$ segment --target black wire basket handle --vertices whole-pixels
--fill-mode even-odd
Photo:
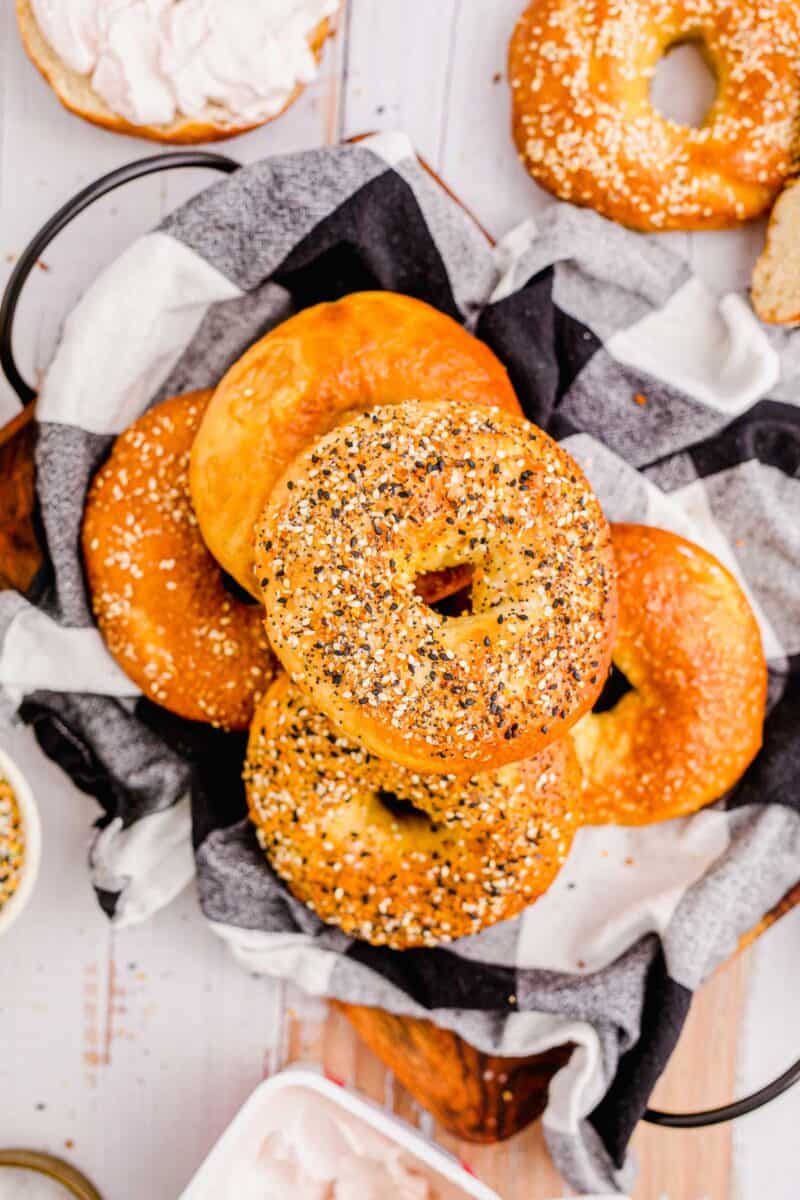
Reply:
[[[0,365],[6,377],[24,405],[31,403],[36,397],[36,391],[22,377],[15,362],[12,345],[12,331],[17,305],[24,285],[31,271],[47,246],[70,222],[94,202],[122,185],[148,175],[179,168],[205,168],[231,174],[241,167],[236,161],[216,153],[201,151],[175,151],[138,160],[110,172],[82,190],[54,214],[36,234],[18,260],[7,283],[0,305]],[[677,1128],[693,1128],[726,1122],[756,1110],[782,1094],[800,1079],[800,1059],[782,1075],[752,1094],[725,1106],[691,1113],[667,1113],[652,1109],[646,1109],[642,1119],[652,1124]]]
[[[148,175],[179,168],[205,168],[230,174],[239,169],[240,164],[232,159],[216,153],[201,151],[175,151],[134,161],[110,172],[86,187],[61,207],[38,231],[17,261],[7,283],[0,305],[0,365],[9,383],[25,406],[35,399],[36,391],[22,377],[17,367],[13,352],[12,331],[17,305],[26,280],[44,251],[53,239],[82,212],[97,200],[125,184]]]

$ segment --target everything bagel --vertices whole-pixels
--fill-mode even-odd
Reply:
[[[447,316],[419,300],[389,292],[363,292],[304,310],[263,337],[229,370],[217,388],[192,450],[191,489],[202,534],[215,557],[242,586],[257,595],[253,574],[253,529],[274,485],[294,457],[312,441],[332,428],[347,412],[415,397],[425,399],[459,398],[468,402],[521,412],[505,369],[489,348]]]
[[[608,528],[598,503],[576,464],[551,438],[521,418],[455,401],[378,407],[350,418],[298,456],[276,488],[256,531],[256,562],[270,642],[293,678],[345,734],[379,756],[423,772],[483,771],[536,753],[561,736],[591,706],[607,675],[616,620],[615,575]],[[472,566],[471,613],[450,621],[426,605],[415,589],[415,579],[424,572],[465,564]]]
[[[336,734],[328,719],[308,706],[307,698],[282,675],[259,705],[250,736],[245,777],[251,816],[271,865],[296,895],[325,921],[339,925],[347,934],[397,949],[433,945],[467,935],[514,915],[545,892],[567,855],[576,827],[580,776],[569,737],[561,740],[537,757],[487,774],[459,780],[445,775],[422,776],[381,760]]]

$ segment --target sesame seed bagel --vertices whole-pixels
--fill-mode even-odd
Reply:
[[[297,897],[325,920],[353,936],[397,949],[436,944],[479,932],[482,928],[515,915],[546,891],[567,856],[578,821],[572,804],[580,789],[580,776],[569,737],[561,740],[536,757],[474,777],[422,776],[381,760],[337,734],[325,716],[310,708],[304,694],[281,675],[259,705],[250,735],[245,775],[250,814],[271,865]]]
[[[263,337],[231,368],[219,384],[195,442],[191,465],[191,491],[203,535],[214,556],[243,587],[257,594],[253,571],[253,530],[274,485],[293,458],[312,441],[332,428],[346,412],[418,397],[423,400],[455,397],[520,413],[519,404],[504,367],[486,345],[468,333],[455,320],[417,299],[389,292],[363,292],[304,310]]]
[[[612,659],[633,687],[610,711],[589,714],[571,731],[583,770],[583,804],[588,821],[638,825],[686,815],[721,797],[740,777],[761,746],[766,694],[766,669],[759,629],[748,601],[733,576],[710,553],[670,532],[638,525],[619,524],[611,527],[618,572],[619,624]]]
[[[413,402],[360,413],[323,437],[291,464],[257,528],[256,555],[270,641],[286,669],[342,732],[378,756],[424,772],[475,772],[534,755],[562,736],[592,704],[606,678],[616,621],[614,570],[609,531],[599,505],[577,465],[552,439],[522,418],[456,401]],[[417,575],[467,562],[472,568],[471,613],[450,620],[427,605],[414,588]]]
[[[724,227],[766,212],[790,171],[800,112],[800,10],[793,0],[657,0],[535,0],[521,17],[510,42],[509,71],[513,102],[513,133],[520,155],[535,181],[561,198],[590,208],[639,230],[695,230]],[[650,102],[650,88],[659,59],[676,43],[697,42],[718,80],[718,94],[700,128],[682,126],[659,113]]]
[[[116,440],[108,461],[95,476],[87,497],[82,532],[84,564],[95,617],[107,647],[126,673],[152,701],[185,718],[233,729],[247,729],[257,700],[274,675],[275,663],[264,634],[261,607],[243,602],[226,591],[222,572],[205,547],[192,509],[188,481],[190,447],[211,394],[210,390],[170,398],[147,412]]]

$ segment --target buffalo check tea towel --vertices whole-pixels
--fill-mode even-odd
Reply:
[[[742,295],[715,298],[664,245],[563,204],[517,229],[494,250],[470,218],[421,166],[403,135],[380,135],[360,143],[274,158],[246,167],[201,193],[134,244],[99,277],[68,318],[38,403],[37,488],[48,567],[29,596],[0,593],[0,712],[31,724],[44,748],[102,807],[88,862],[99,902],[118,926],[144,920],[171,899],[196,873],[204,917],[251,971],[291,979],[315,993],[433,1019],[489,1052],[517,1056],[571,1041],[573,1056],[553,1081],[544,1123],[554,1158],[572,1186],[587,1193],[626,1188],[626,1144],[681,1030],[694,990],[800,874],[800,332],[762,328]],[[302,307],[374,287],[419,296],[468,326],[504,360],[528,417],[564,442],[586,471],[611,521],[636,521],[672,529],[708,548],[737,575],[758,617],[770,668],[769,709],[763,751],[728,798],[693,817],[644,828],[582,829],[560,877],[545,898],[516,919],[445,947],[398,953],[353,941],[297,903],[271,872],[246,821],[240,774],[245,737],[184,723],[143,698],[106,652],[92,617],[78,549],[85,490],[117,434],[152,403],[171,394],[212,385],[255,339]]]

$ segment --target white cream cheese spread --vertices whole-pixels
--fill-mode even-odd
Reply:
[[[62,61],[73,70],[88,77],[94,90],[114,112],[136,125],[168,124],[181,117],[205,119],[212,104],[216,118],[234,124],[259,123],[281,111],[297,85],[312,81],[318,68],[309,41],[320,22],[337,10],[340,0],[32,0],[33,12],[44,37]]]
[[[400,1146],[393,1144],[375,1130],[324,1100],[299,1090],[285,1092],[280,1100],[280,1128],[265,1134],[256,1153],[232,1169],[225,1195],[232,1200],[407,1200],[445,1200],[431,1186]]]

